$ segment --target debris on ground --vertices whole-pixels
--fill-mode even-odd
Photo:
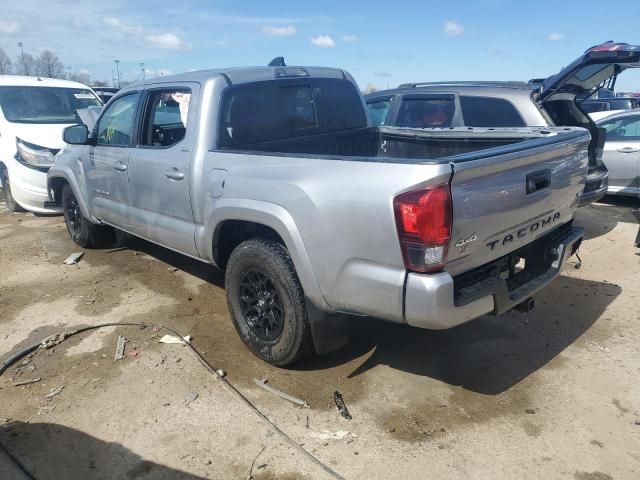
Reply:
[[[216,371],[216,372],[219,376],[224,378],[226,376],[226,372],[224,370],[220,369],[219,369],[217,370]]]
[[[55,409],[55,406],[41,406],[36,414],[40,416],[43,415],[50,413]]]
[[[117,340],[116,351],[114,357],[114,361],[116,361],[120,360],[124,358],[125,346],[125,345],[127,341],[125,337],[121,335],[119,335]]]
[[[169,267],[168,270],[173,273],[177,272],[178,270],[178,268],[174,267]]]
[[[83,256],[85,252],[77,252],[79,253],[74,253],[72,254],[64,260],[64,264],[67,265],[74,265],[78,263]]]
[[[193,402],[199,397],[199,393],[195,392],[189,392],[186,396],[185,398],[185,402],[187,405]]]
[[[341,416],[348,420],[349,420],[353,419],[347,408],[343,399],[342,395],[339,391],[335,391],[334,394],[334,400],[339,412]]]
[[[172,344],[181,344],[184,346],[185,344],[179,337],[167,334],[162,337],[159,341],[159,343]],[[192,340],[192,335],[187,335],[181,338],[185,341],[190,344]]]
[[[343,440],[349,438],[357,438],[357,435],[348,431],[337,431],[335,432],[324,431],[320,432],[311,432],[309,435],[311,438],[319,440]]]
[[[255,384],[267,391],[274,394],[279,396],[284,399],[297,405],[306,408],[310,408],[306,401],[297,398],[283,392],[267,384],[267,380],[265,379],[260,380],[254,379]]]
[[[40,377],[38,377],[33,379],[21,381],[19,382],[13,383],[14,386],[20,386],[27,385],[39,382],[43,379]]]
[[[49,349],[63,342],[67,338],[76,332],[70,331],[72,332],[67,332],[57,333],[43,339],[40,345],[40,348]]]
[[[54,397],[62,392],[64,388],[64,386],[59,386],[61,387],[58,387],[50,389],[49,393],[45,395],[45,398],[50,399]]]
[[[253,468],[257,459],[262,453],[265,449],[267,447],[263,446],[262,446],[261,450],[258,453],[254,459],[250,467],[249,472],[247,476],[247,480],[252,480],[253,476],[253,474],[252,476]]]
[[[536,413],[535,409],[528,408],[524,411],[528,414],[532,415],[536,414]]]

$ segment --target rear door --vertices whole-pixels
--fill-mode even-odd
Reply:
[[[197,84],[181,83],[145,91],[136,147],[131,150],[129,176],[131,187],[131,213],[132,223],[131,232],[154,242],[191,255],[197,255],[194,238],[195,230],[190,193],[191,177],[191,160],[195,129],[189,128],[195,121],[195,113],[191,107],[192,99],[198,92]]]
[[[453,220],[451,242],[446,270],[455,275],[485,264],[520,248],[572,219],[584,187],[587,170],[589,134],[585,129],[575,128],[573,132],[551,133],[549,137],[507,146],[451,157],[454,171],[451,186],[453,205]],[[533,141],[538,146],[532,147]]]
[[[599,124],[606,129],[607,133],[604,147],[603,160],[609,172],[609,193],[616,193],[637,194],[640,186],[639,181],[640,157],[640,113],[632,115],[627,115],[606,120]]]

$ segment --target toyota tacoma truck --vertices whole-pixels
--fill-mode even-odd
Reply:
[[[571,223],[585,185],[591,138],[588,129],[572,127],[483,129],[459,128],[430,130],[373,126],[356,83],[346,71],[331,68],[278,66],[214,70],[187,73],[142,82],[119,91],[100,114],[90,132],[86,125],[69,126],[63,134],[68,147],[59,153],[47,176],[51,205],[61,206],[70,236],[81,247],[96,247],[108,241],[116,228],[224,270],[228,306],[236,331],[250,350],[261,359],[278,366],[290,365],[314,350],[321,355],[348,342],[348,315],[375,317],[426,329],[448,329],[486,314],[500,314],[519,305],[531,309],[533,294],[557,276],[565,260],[577,250],[584,233]]]

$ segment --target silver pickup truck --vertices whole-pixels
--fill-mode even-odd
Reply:
[[[104,109],[91,131],[84,124],[66,128],[64,138],[71,146],[60,152],[47,177],[52,204],[61,205],[71,238],[82,247],[98,246],[109,240],[115,228],[224,269],[228,304],[235,327],[246,345],[263,360],[281,366],[292,364],[313,350],[325,354],[348,341],[348,315],[370,316],[429,329],[447,329],[488,313],[499,314],[519,305],[532,308],[531,296],[557,275],[566,259],[576,251],[584,234],[571,223],[586,181],[590,133],[584,128],[416,129],[373,127],[368,119],[365,104],[351,75],[340,69],[309,67],[256,67],[187,73],[143,82],[120,90]]]

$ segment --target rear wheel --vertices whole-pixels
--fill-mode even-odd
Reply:
[[[7,170],[3,169],[1,172],[1,176],[0,178],[1,182],[6,205],[8,209],[12,212],[25,212],[26,210],[17,203],[13,197],[11,187]]]
[[[269,363],[278,366],[290,365],[302,359],[312,351],[312,337],[302,289],[292,262],[285,247],[281,244],[270,240],[260,239],[253,239],[244,242],[234,249],[227,265],[225,279],[225,286],[228,305],[234,325],[244,343],[255,355]]]
[[[84,248],[99,248],[108,245],[113,242],[114,237],[113,228],[106,226],[92,224],[83,214],[77,199],[73,191],[69,185],[64,185],[62,192],[62,204],[65,223],[68,231],[73,241],[80,246]]]

